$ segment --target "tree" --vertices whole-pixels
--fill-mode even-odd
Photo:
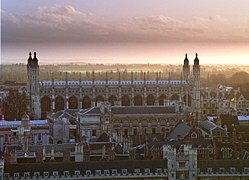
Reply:
[[[224,74],[213,74],[211,75],[209,81],[210,79],[209,85],[213,86],[217,86],[219,83],[226,84],[226,80],[227,82],[226,78]]]
[[[233,86],[239,87],[245,85],[245,83],[248,87],[249,79],[249,74],[243,71],[239,71],[241,72],[237,72],[230,77],[229,80],[230,85]]]
[[[25,92],[21,93],[16,90],[10,89],[9,91],[9,95],[4,99],[3,104],[4,116],[6,120],[14,120],[21,119],[21,116],[26,112],[27,112],[28,103],[28,99],[26,94]]]

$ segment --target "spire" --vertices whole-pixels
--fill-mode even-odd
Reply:
[[[107,87],[108,83],[108,72],[106,71],[105,79],[106,85]]]
[[[131,81],[133,84],[133,72],[131,72]]]
[[[29,54],[28,62],[29,64],[32,60],[32,53],[30,51]]]
[[[34,52],[34,56],[33,61],[37,64],[38,64],[38,60],[36,56],[36,52]]]
[[[95,77],[95,73],[93,69],[92,72],[92,79],[94,85]]]
[[[198,54],[196,52],[196,56],[194,60],[194,65],[199,65],[199,63]]]
[[[190,65],[189,64],[189,61],[187,56],[187,52],[185,55],[184,64],[186,66]]]
[[[121,79],[121,74],[119,70],[118,73],[118,79],[120,85]]]

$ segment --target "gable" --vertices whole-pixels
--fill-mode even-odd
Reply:
[[[249,161],[249,152],[247,151],[245,151],[243,158],[244,159],[248,159]]]
[[[204,139],[204,136],[200,133],[199,129],[198,129],[194,127],[192,127],[189,132],[184,138],[184,140],[189,140],[200,139]]]

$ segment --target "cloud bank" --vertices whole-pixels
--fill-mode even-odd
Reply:
[[[39,43],[74,43],[97,42],[249,42],[249,27],[248,22],[237,24],[231,22],[223,17],[218,15],[206,17],[193,17],[190,21],[185,21],[166,16],[165,15],[157,16],[135,17],[130,19],[122,20],[118,22],[110,22],[103,19],[92,14],[79,11],[73,7],[68,5],[63,6],[39,7],[34,15],[29,15],[11,14],[1,9],[2,19],[2,43],[36,42]]]

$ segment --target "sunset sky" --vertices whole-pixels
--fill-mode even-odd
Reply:
[[[2,63],[11,63],[15,62],[25,63],[28,56],[28,51],[36,51],[41,64],[50,63],[73,62],[108,63],[155,63],[178,64],[183,62],[185,52],[189,54],[189,60],[194,59],[194,55],[197,51],[202,64],[249,64],[249,0],[210,0],[206,1],[194,0],[134,0],[130,1],[120,0],[45,0],[38,1],[32,0],[1,0],[1,57]]]

